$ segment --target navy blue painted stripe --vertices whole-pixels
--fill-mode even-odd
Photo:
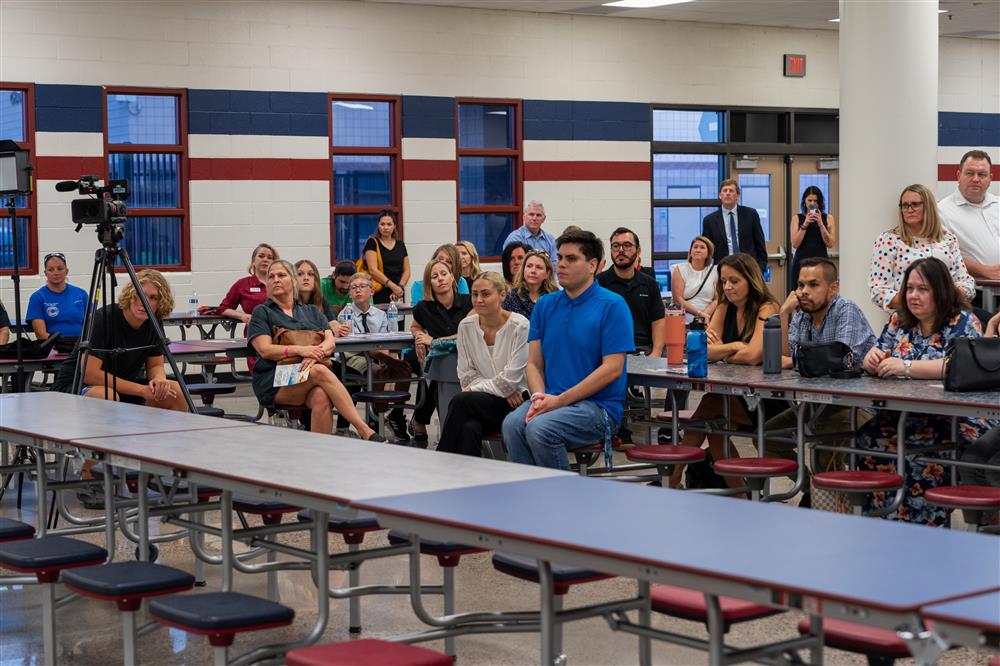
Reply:
[[[193,89],[188,91],[189,133],[196,134],[309,136],[328,136],[327,95],[322,93],[307,93],[227,90],[201,90]]]
[[[455,103],[454,98],[429,96],[402,96],[402,136],[416,138],[455,138]]]
[[[983,147],[994,147],[1000,145],[1000,114],[989,113],[939,112],[939,129],[938,146]]]
[[[524,100],[523,105],[524,138],[531,140],[594,140],[651,141],[650,106],[642,103],[545,100]]]
[[[35,125],[37,131],[56,132],[103,132],[102,89],[98,86],[39,84],[35,86]]]

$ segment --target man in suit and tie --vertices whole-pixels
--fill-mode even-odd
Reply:
[[[767,255],[764,236],[759,215],[754,208],[738,205],[740,190],[738,183],[734,178],[722,181],[719,193],[720,209],[704,217],[702,234],[711,240],[715,247],[713,261],[717,264],[728,255],[743,252],[755,258],[762,271],[766,269]]]

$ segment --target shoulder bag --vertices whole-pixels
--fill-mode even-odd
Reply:
[[[944,361],[944,388],[948,391],[988,391],[1000,389],[1000,337],[981,338],[960,337],[951,340]]]
[[[384,274],[383,262],[378,239],[372,237],[374,241],[377,257],[377,269]],[[359,272],[370,274],[363,251],[361,257],[355,262],[358,273]],[[379,293],[384,287],[384,285],[376,280],[372,279],[373,287],[373,293]]]
[[[274,327],[271,334],[273,344],[284,347],[293,346],[316,346],[322,344],[325,336],[324,333],[316,330],[297,330],[280,327]],[[277,361],[278,365],[294,364],[303,362],[301,355],[288,355]],[[329,359],[324,359],[324,364],[330,365]]]
[[[798,344],[796,360],[796,368],[802,377],[812,378],[830,376],[836,378],[845,378],[860,377],[862,373],[852,350],[848,345],[840,341],[824,342],[805,341]]]

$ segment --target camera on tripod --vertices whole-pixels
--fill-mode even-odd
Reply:
[[[88,195],[93,198],[74,199],[71,203],[72,220],[77,226],[77,232],[84,224],[105,225],[120,225],[126,221],[126,206],[124,201],[129,195],[128,183],[125,179],[109,180],[107,185],[102,185],[98,176],[84,175],[75,181],[62,181],[56,184],[56,190],[60,192],[78,191],[82,195]]]

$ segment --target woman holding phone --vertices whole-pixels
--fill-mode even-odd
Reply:
[[[801,261],[807,258],[828,257],[828,249],[833,247],[835,240],[835,221],[833,215],[825,213],[825,200],[822,192],[817,186],[807,186],[803,192],[801,203],[801,212],[791,218],[789,235],[794,252],[791,270],[791,283],[793,290],[797,282]]]

